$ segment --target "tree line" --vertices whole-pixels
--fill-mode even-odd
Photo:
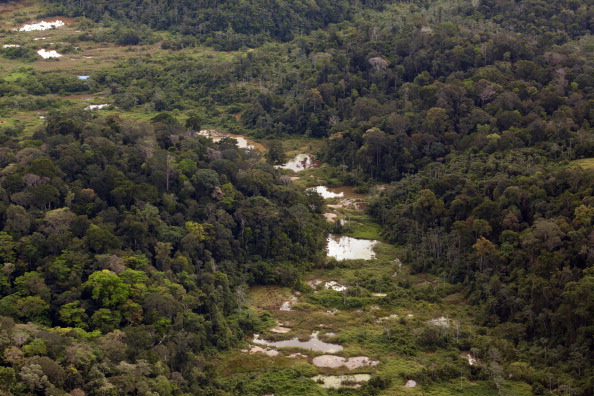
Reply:
[[[0,256],[4,264],[0,277],[0,303],[2,351],[1,388],[15,393],[83,390],[88,394],[116,394],[153,391],[160,394],[213,392],[219,387],[208,358],[214,351],[227,349],[268,322],[243,306],[247,285],[272,283],[292,286],[299,281],[301,272],[323,258],[324,230],[320,199],[298,189],[275,169],[260,160],[260,153],[238,148],[233,138],[214,143],[189,128],[199,120],[189,118],[185,126],[165,112],[148,123],[127,122],[117,117],[94,117],[88,110],[51,111],[44,127],[30,139],[6,138],[1,148],[0,213]]]

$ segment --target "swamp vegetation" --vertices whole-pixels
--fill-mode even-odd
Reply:
[[[594,393],[594,133],[594,0],[324,1],[85,1],[58,0],[23,2],[0,0],[0,361],[0,394],[64,395],[266,395],[512,395],[549,394],[588,395]],[[326,250],[331,237],[370,243],[369,257],[334,256]]]

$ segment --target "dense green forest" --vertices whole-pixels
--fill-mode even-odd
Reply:
[[[129,124],[115,118],[92,118],[88,112],[50,113],[45,129],[26,141],[3,139],[2,222],[2,261],[0,314],[4,316],[2,332],[5,361],[13,366],[31,356],[42,355],[21,367],[19,384],[15,383],[13,367],[2,367],[3,386],[15,392],[83,388],[92,394],[105,394],[103,388],[117,387],[118,393],[139,390],[168,394],[174,389],[202,395],[212,385],[208,378],[208,351],[228,349],[259,326],[258,316],[238,309],[240,289],[250,284],[295,284],[303,267],[320,260],[324,238],[318,198],[292,187],[269,165],[261,163],[256,152],[238,149],[233,138],[215,144],[177,123],[172,117],[161,117],[150,124]],[[150,374],[149,364],[168,356],[155,379],[130,384],[131,376]],[[118,372],[109,384],[97,366],[128,360],[136,363],[114,367]],[[18,325],[14,321],[61,327],[61,331],[49,331],[34,324]],[[56,360],[70,367],[66,371]],[[201,367],[199,374],[191,367]]]
[[[130,49],[126,60],[93,69],[87,81],[60,71],[20,67],[12,77],[0,78],[0,115],[45,110],[42,126],[26,132],[23,124],[0,125],[0,253],[5,264],[0,275],[0,346],[4,350],[0,389],[14,393],[55,394],[80,388],[89,394],[240,394],[242,387],[217,377],[212,358],[239,345],[247,335],[270,327],[270,318],[245,307],[246,289],[253,285],[284,285],[308,292],[301,279],[305,271],[326,266],[324,200],[297,187],[288,175],[266,163],[256,150],[239,149],[232,138],[215,143],[196,134],[203,124],[266,139],[316,138],[325,140],[317,158],[326,163],[331,184],[356,186],[357,191],[370,193],[369,213],[381,224],[383,239],[403,248],[403,260],[417,274],[432,274],[459,289],[475,310],[478,337],[487,337],[497,352],[492,365],[468,375],[491,381],[501,394],[503,373],[521,377],[535,394],[592,394],[594,390],[594,173],[573,163],[594,157],[594,1],[333,1],[89,1],[51,0],[41,15],[77,16],[80,31],[57,49],[75,55],[85,43],[116,44]],[[98,116],[76,107],[67,95],[102,93],[116,114]],[[35,45],[23,42],[21,47],[0,48],[4,60],[35,64]],[[431,348],[487,349],[466,334],[459,340],[430,339]],[[426,375],[429,382],[455,378],[460,370],[445,365]],[[416,294],[402,281],[389,298],[440,299]],[[360,392],[375,395],[388,386],[385,377],[378,377]],[[156,57],[133,50],[152,46],[161,51]],[[392,334],[381,342],[390,351]],[[199,52],[212,47],[217,55]],[[151,117],[124,117],[124,113]]]
[[[466,154],[451,160],[445,165],[428,166],[418,174],[406,177],[388,188],[375,198],[371,206],[372,212],[380,218],[387,238],[408,247],[407,255],[415,270],[421,272],[430,271],[452,282],[467,285],[467,298],[481,308],[480,319],[498,339],[499,346],[508,359],[514,360],[521,356],[527,357],[540,370],[552,368],[573,374],[585,390],[592,388],[592,316],[594,296],[592,263],[594,259],[592,192],[594,173],[577,169],[558,170],[535,163],[541,152],[509,152],[504,155]]]
[[[193,1],[189,0],[161,1],[113,1],[101,2],[89,1],[53,1],[55,5],[50,12],[60,15],[83,16],[99,21],[105,18],[110,18],[130,24],[145,24],[154,29],[165,29],[185,35],[195,36],[205,43],[227,50],[237,49],[243,46],[258,46],[271,39],[286,41],[301,33],[307,33],[331,23],[341,22],[351,15],[351,5],[349,0],[328,1],[324,0],[308,1],[287,1],[283,0],[267,1]]]

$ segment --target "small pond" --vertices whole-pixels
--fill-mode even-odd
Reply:
[[[313,155],[309,154],[298,154],[296,157],[282,165],[279,165],[275,167],[283,169],[288,169],[292,170],[296,172],[307,169],[312,168],[318,168],[321,166],[321,162],[317,161]]]
[[[202,130],[198,132],[199,135],[207,137],[211,139],[215,142],[218,142],[224,138],[228,137],[236,140],[239,148],[251,149],[255,149],[259,151],[266,151],[265,147],[261,144],[254,141],[242,135],[231,134],[229,133],[216,130],[209,129],[207,130]]]
[[[318,338],[319,332],[316,331],[312,333],[310,340],[306,341],[301,341],[296,337],[288,340],[278,341],[268,341],[259,338],[259,334],[254,334],[253,343],[279,348],[286,347],[297,347],[309,350],[322,352],[333,353],[340,351],[344,348],[341,345],[328,343],[322,341]]]
[[[329,234],[327,241],[327,255],[338,260],[353,259],[358,259],[369,260],[375,258],[375,254],[372,248],[379,242],[376,240],[356,239],[351,237]]]
[[[343,366],[350,370],[362,367],[369,366],[376,366],[380,362],[372,360],[365,356],[360,356],[348,358],[332,355],[322,355],[314,358],[312,362],[316,367],[338,368]]]
[[[327,199],[336,198],[340,198],[344,197],[344,193],[342,192],[334,192],[326,186],[317,186],[315,187],[309,188],[306,190],[310,191],[314,191],[321,195],[323,198]]]

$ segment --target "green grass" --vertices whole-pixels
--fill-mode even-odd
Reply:
[[[348,222],[344,229],[343,234],[354,238],[363,239],[368,239],[381,240],[381,226],[373,221],[372,217],[368,215],[361,215],[349,216],[347,213],[346,218]]]
[[[583,169],[591,170],[594,169],[594,158],[586,158],[588,159],[583,159],[572,161],[569,166],[575,167],[575,166],[579,167]]]
[[[7,81],[10,82],[14,82],[20,79],[27,77],[30,74],[25,72],[19,71],[13,71],[5,77],[3,78]]]

